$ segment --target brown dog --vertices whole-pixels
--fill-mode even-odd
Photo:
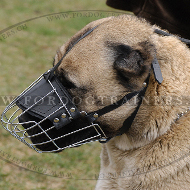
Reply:
[[[160,85],[156,82],[151,71],[150,81],[145,96],[145,101],[141,106],[130,129],[124,135],[113,138],[108,142],[102,146],[101,161],[101,168],[96,190],[113,189],[128,189],[132,190],[137,189],[186,189],[190,189],[189,160],[188,154],[190,146],[190,116],[189,112],[179,118],[179,114],[188,110],[188,101],[184,105],[183,100],[186,99],[190,92],[189,84],[190,82],[190,52],[186,45],[181,42],[175,37],[164,37],[154,33],[155,28],[144,21],[131,16],[122,16],[103,19],[93,22],[80,31],[67,43],[61,47],[59,52],[55,57],[56,64],[70,44],[74,43],[80,35],[95,26],[99,25],[93,33],[78,43],[66,57],[59,68],[59,73],[64,72],[69,80],[78,88],[70,89],[71,96],[81,93],[81,89],[85,89],[84,99],[89,96],[98,97],[107,97],[122,96],[129,92],[141,89],[144,81],[148,75],[152,60],[155,55],[159,61],[163,77],[163,83]],[[114,136],[123,123],[130,116],[135,106],[124,105],[98,119],[101,124],[109,126],[106,131]],[[79,105],[79,109],[89,112],[102,107],[97,100],[94,104],[85,104]]]
[[[188,96],[190,93],[190,52],[186,45],[181,42],[177,37],[159,35],[154,32],[156,27],[150,25],[145,21],[132,16],[121,16],[119,17],[112,17],[98,20],[89,24],[72,38],[66,44],[62,46],[56,55],[54,64],[56,64],[70,47],[79,39],[82,34],[97,26],[92,32],[74,46],[71,51],[67,54],[58,68],[56,74],[67,89],[72,97],[80,96],[81,100],[77,107],[81,110],[88,112],[92,112],[102,108],[110,104],[129,93],[141,90],[146,79],[150,76],[144,99],[132,124],[122,136],[116,136],[127,119],[133,113],[139,102],[137,96],[133,97],[129,102],[125,103],[116,109],[101,116],[97,120],[107,137],[111,137],[110,141],[102,145],[101,162],[101,168],[96,190],[137,189],[161,189],[166,190],[190,189],[190,184],[189,159],[188,155],[190,146],[190,116],[188,104]],[[152,61],[156,56],[161,68],[163,79],[162,84],[158,84],[153,74],[152,68]],[[48,144],[38,147],[41,149],[49,149]],[[74,124],[68,124],[68,128],[75,128]],[[68,144],[60,140],[59,144]],[[27,117],[26,113],[23,120],[27,121]],[[39,141],[37,135],[35,142]],[[89,102],[90,99],[94,101]]]

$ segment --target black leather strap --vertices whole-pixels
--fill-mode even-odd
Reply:
[[[131,126],[135,118],[142,103],[142,101],[148,86],[150,75],[149,73],[149,75],[145,82],[147,83],[146,87],[144,87],[140,92],[139,90],[138,97],[140,99],[138,105],[135,110],[124,122],[122,126],[119,131],[119,133],[115,136],[119,136],[127,132]],[[102,143],[106,143],[114,137],[110,137],[105,140],[101,140],[98,142]],[[132,94],[131,92],[130,94]]]
[[[90,112],[87,116],[87,117],[90,122],[93,122],[98,118],[94,117],[94,116],[96,113],[99,118],[101,116],[116,109],[124,104],[139,93],[141,91],[134,91],[136,92],[132,92],[126,95],[121,99],[115,103],[114,103],[103,108],[93,112]]]
[[[127,118],[124,122],[122,128],[121,126],[120,131],[118,135],[121,135],[127,131],[131,126],[136,116],[136,114],[137,114],[140,107],[142,103],[142,101],[148,86],[150,75],[149,75],[145,82],[147,83],[146,87],[144,87],[144,89],[139,92],[138,97],[140,99],[138,105],[135,110],[131,115],[131,116]]]
[[[181,41],[187,44],[190,44],[190,40],[188,39],[182,38],[178,36],[173,35],[164,31],[159,29],[155,29],[154,32],[161,35],[166,36],[175,36],[176,37]]]

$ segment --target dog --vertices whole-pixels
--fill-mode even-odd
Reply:
[[[155,33],[156,26],[152,26],[144,20],[134,16],[125,15],[121,16],[104,18],[90,23],[81,30],[59,49],[55,56],[54,65],[61,60],[62,56],[72,47],[72,49],[64,58],[55,73],[72,97],[80,96],[80,102],[77,106],[78,110],[83,110],[87,112],[92,112],[115,102],[129,93],[134,92],[139,92],[145,86],[147,87],[140,105],[140,99],[136,95],[127,102],[115,109],[97,118],[96,123],[97,121],[110,141],[102,144],[100,173],[97,181],[96,190],[103,190],[107,189],[112,190],[121,189],[130,190],[139,189],[146,190],[160,189],[167,190],[190,189],[190,167],[188,154],[190,146],[190,113],[188,105],[188,96],[190,93],[190,52],[187,46],[175,36],[165,36]],[[160,85],[155,78],[152,66],[152,62],[156,56],[159,63],[163,79]],[[128,126],[126,121],[134,112],[139,104],[139,108],[130,126]],[[64,141],[60,140],[59,144],[66,146],[74,139],[68,139]],[[68,125],[68,128],[75,128],[76,125],[81,125],[82,120]],[[121,136],[117,134],[125,123],[127,128]],[[93,31],[84,38],[78,42],[82,35],[94,28],[97,27]],[[48,150],[51,145],[48,144],[37,147],[43,150]],[[21,121],[26,121],[32,116],[24,114]],[[33,141],[38,142],[38,136]],[[28,133],[35,133],[32,130]]]

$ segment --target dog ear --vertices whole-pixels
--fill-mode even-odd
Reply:
[[[115,47],[115,56],[114,67],[119,73],[128,78],[129,77],[133,77],[141,75],[144,71],[145,67],[144,62],[144,58],[140,50],[131,48],[132,47],[125,45],[121,44],[116,46]]]

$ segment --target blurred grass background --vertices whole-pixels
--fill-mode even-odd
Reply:
[[[38,77],[52,66],[53,58],[58,48],[80,29],[90,22],[109,15],[104,13],[98,16],[101,10],[114,12],[115,10],[107,7],[104,0],[55,0],[39,0],[29,0],[25,1],[19,0],[1,0],[0,3],[0,58],[0,93],[1,97],[0,114],[4,109],[6,105],[3,105],[2,96],[14,96],[18,95],[30,84]],[[39,154],[24,145],[10,135],[1,126],[0,131],[0,190],[62,190],[86,190],[94,189],[96,183],[95,176],[99,174],[100,161],[99,154],[100,156],[101,146],[98,142],[85,145],[78,148],[68,149],[58,154]],[[2,30],[22,21],[48,14],[70,11],[76,11],[78,10],[98,10],[96,15],[84,17],[79,15],[74,17],[72,13],[69,14],[69,18],[60,18],[51,17],[51,22],[47,16],[24,23],[2,33]],[[32,170],[30,171],[23,168],[25,168]]]

